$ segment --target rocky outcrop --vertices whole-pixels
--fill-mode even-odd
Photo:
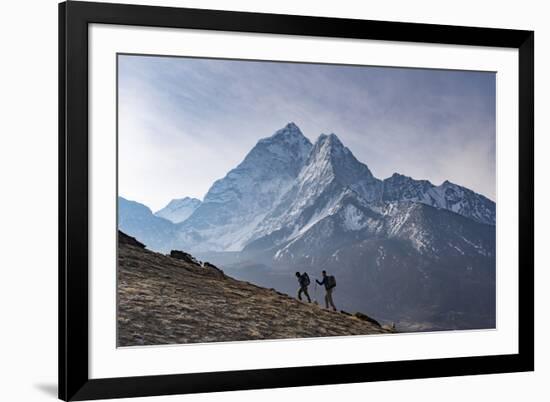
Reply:
[[[357,318],[371,323],[377,326],[381,326],[379,322],[365,314],[360,312],[356,312],[353,316]]]
[[[208,263],[201,265],[182,259],[164,255],[147,250],[129,241],[130,237],[119,235],[118,270],[118,346],[125,346],[274,339],[376,334],[393,332],[362,318],[326,310],[315,304],[304,303],[274,290],[261,287],[226,276],[218,267]]]
[[[120,245],[127,245],[144,249],[146,247],[143,243],[139,242],[136,238],[129,236],[123,232],[119,230],[118,233],[118,241]]]
[[[208,269],[214,272],[218,275],[219,278],[226,278],[226,276],[224,272],[219,268],[213,264],[212,264],[208,262],[204,262],[202,266],[206,269]]]
[[[196,259],[190,254],[179,250],[172,250],[170,253],[170,257],[181,260],[190,264],[199,265],[200,267],[200,262]]]

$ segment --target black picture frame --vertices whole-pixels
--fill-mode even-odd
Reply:
[[[252,13],[70,1],[59,4],[59,398],[65,400],[81,400],[282,387],[481,374],[529,371],[534,370],[534,32],[530,31],[330,18]],[[97,379],[89,379],[88,320],[88,111],[88,27],[91,23],[198,29],[207,30],[381,40],[514,48],[519,50],[519,234],[519,341],[517,354],[339,365],[204,373]]]

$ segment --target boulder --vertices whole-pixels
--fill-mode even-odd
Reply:
[[[131,246],[138,247],[144,250],[146,246],[135,238],[130,236],[119,230],[118,233],[118,240],[119,244],[123,244]]]
[[[198,260],[190,254],[179,250],[172,250],[170,253],[170,257],[184,261],[191,264],[200,266],[200,264]]]
[[[208,262],[204,262],[203,267],[210,270],[216,274],[215,276],[219,277],[220,278],[224,278],[226,277],[223,271],[219,268],[215,266],[215,265]]]
[[[380,323],[374,319],[365,314],[360,312],[356,312],[353,316],[361,320],[366,321],[378,326],[379,327],[381,327]]]

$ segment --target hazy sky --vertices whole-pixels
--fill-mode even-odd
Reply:
[[[190,196],[202,199],[212,183],[238,164],[259,139],[271,135],[292,120],[313,143],[321,133],[335,133],[360,161],[367,164],[376,177],[383,179],[397,172],[419,179],[428,179],[437,185],[446,179],[470,188],[495,200],[495,74],[491,73],[287,63],[134,56],[119,56],[119,195],[144,203],[156,212],[172,199]]]

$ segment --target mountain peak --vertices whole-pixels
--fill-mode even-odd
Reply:
[[[300,131],[299,127],[293,122],[289,122],[284,128],[285,129],[293,130],[297,130]]]
[[[269,212],[295,181],[310,153],[311,143],[294,123],[289,123],[269,137],[261,139],[248,153],[240,164],[233,168],[222,178],[214,182],[205,196],[202,204],[181,224],[185,247],[203,250],[227,250],[236,251],[242,249],[242,245],[263,216]],[[224,237],[223,234],[231,234]]]
[[[288,142],[290,139],[290,142],[306,142],[310,144],[310,142],[304,135],[298,126],[293,122],[289,122],[282,128],[278,130],[271,136],[260,140],[259,143],[266,142],[273,142],[273,140],[282,140]]]
[[[305,137],[299,128],[295,123],[291,122],[282,128],[276,131],[273,135],[260,139],[257,143],[245,157],[245,159],[234,169],[229,174],[244,170],[254,171],[263,170],[270,171],[269,175],[275,174],[274,167],[277,166],[275,170],[285,172],[292,171],[292,176],[296,176],[299,170],[301,169],[309,154],[312,146],[311,142]]]
[[[259,140],[256,145],[247,156],[248,157],[257,153],[263,155],[261,158],[264,159],[266,153],[277,156],[277,158],[286,159],[291,162],[297,159],[300,165],[306,159],[312,146],[310,140],[306,137],[295,123],[290,122],[270,136]]]
[[[155,215],[169,220],[174,223],[178,223],[182,222],[186,219],[200,206],[201,202],[199,199],[190,197],[186,197],[179,199],[172,199],[166,206],[155,213]]]
[[[198,199],[193,197],[184,196],[186,197],[180,198],[176,198],[171,200],[167,205],[168,206],[174,206],[183,203],[198,203],[202,202]]]
[[[321,134],[314,145],[309,158],[314,161],[323,161],[328,165],[335,167],[345,165],[351,167],[358,167],[360,166],[366,168],[366,166],[357,160],[351,151],[346,147],[343,144],[336,134],[333,133],[329,134]]]
[[[331,146],[342,148],[345,148],[343,144],[336,134],[333,133],[327,134],[322,133],[319,137],[317,141],[318,143],[323,144],[327,144]]]
[[[429,188],[433,187],[433,184],[427,180],[418,180],[406,175],[396,172],[389,177],[383,180],[389,185],[397,184],[406,186],[409,185],[418,185],[424,187]]]
[[[314,145],[312,149],[307,162],[299,177],[302,183],[308,182],[308,186],[317,187],[320,182],[321,188],[331,182],[335,182],[342,186],[350,188],[363,196],[365,200],[370,200],[374,198],[378,181],[374,177],[367,166],[356,159],[352,152],[341,142],[337,135],[332,134],[321,134]],[[323,190],[319,188],[311,193],[319,193]],[[300,186],[305,188],[303,184]]]
[[[411,179],[411,177],[401,174],[397,172],[394,172],[390,178],[389,178],[385,180],[390,180],[390,179],[394,180],[403,179]]]

